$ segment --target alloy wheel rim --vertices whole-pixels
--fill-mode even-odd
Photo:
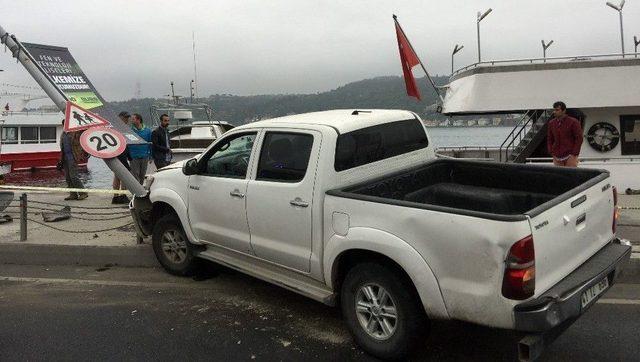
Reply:
[[[359,288],[355,298],[355,308],[357,318],[361,326],[369,336],[377,340],[385,340],[390,338],[396,332],[398,319],[396,304],[388,291],[378,284],[369,283],[364,285]]]
[[[187,247],[186,242],[181,233],[176,230],[166,230],[162,236],[161,243],[163,252],[168,259],[172,262],[177,264],[181,263],[186,260],[187,254]]]

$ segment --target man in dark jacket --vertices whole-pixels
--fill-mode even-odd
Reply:
[[[562,102],[558,101],[553,104],[554,111],[553,112],[554,118],[548,122],[547,139],[547,145],[548,151],[553,158],[553,163],[558,166],[577,167],[578,163],[578,157],[583,140],[583,134],[579,121],[572,117],[566,115],[566,105]]]
[[[77,167],[79,163],[86,163],[89,155],[81,148],[79,139],[82,132],[69,132],[63,131],[60,138],[60,160],[58,163],[58,169],[64,170],[66,180],[68,188],[85,189],[78,175]],[[82,200],[87,198],[88,194],[85,192],[70,192],[70,195],[64,199],[67,200]],[[62,122],[64,126],[64,120]]]
[[[168,126],[170,121],[169,117],[166,113],[160,116],[160,124],[152,133],[152,155],[156,168],[159,169],[170,164],[172,159],[172,153],[170,147]]]

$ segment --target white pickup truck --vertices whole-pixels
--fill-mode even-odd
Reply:
[[[615,238],[616,196],[606,171],[442,159],[436,159],[425,128],[416,114],[397,110],[336,110],[283,117],[240,126],[226,133],[197,158],[163,168],[147,179],[148,197],[134,199],[130,206],[140,237],[152,235],[153,248],[161,265],[172,274],[185,275],[193,271],[200,257],[219,263],[330,305],[340,304],[346,323],[360,347],[381,359],[404,357],[416,340],[423,337],[429,319],[456,319],[493,327],[536,333],[542,338],[523,347],[525,357],[537,355],[544,333],[561,329],[582,314],[613,284],[630,255],[631,246]]]

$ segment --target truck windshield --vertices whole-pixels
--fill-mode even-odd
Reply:
[[[353,131],[339,136],[337,142],[334,168],[338,172],[402,154],[428,147],[428,140],[422,124],[417,118],[378,125]]]

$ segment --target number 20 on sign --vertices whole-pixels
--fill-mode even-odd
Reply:
[[[80,138],[80,143],[84,150],[91,155],[100,158],[112,158],[116,157],[125,151],[126,145],[126,140],[122,134],[114,129],[102,127],[93,127],[83,132]]]

